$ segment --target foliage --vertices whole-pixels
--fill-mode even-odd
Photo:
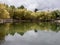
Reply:
[[[59,18],[60,20],[60,10],[56,10],[50,11],[51,10],[43,11],[38,11],[38,9],[34,9],[36,10],[34,12],[26,9],[22,4],[21,6],[16,8],[16,7],[12,5],[10,6],[4,4],[0,4],[0,18],[10,18],[14,19],[27,20],[54,20]]]
[[[38,9],[35,9],[34,12],[38,11]]]
[[[10,18],[9,13],[8,14],[7,10],[3,9],[0,9],[0,18],[4,19],[9,18]]]
[[[19,8],[18,6],[18,9],[24,9],[25,8],[22,4]]]

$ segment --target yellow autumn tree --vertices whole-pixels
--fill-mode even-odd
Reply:
[[[9,18],[10,18],[9,13],[6,9],[6,5],[4,4],[0,4],[0,18],[4,19]]]
[[[10,18],[9,13],[8,14],[7,10],[3,9],[0,9],[0,18],[4,19],[9,18]]]

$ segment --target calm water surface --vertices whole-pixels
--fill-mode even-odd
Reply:
[[[27,23],[20,22],[22,23],[10,23],[0,24],[0,45],[60,45],[60,24],[58,23],[44,22],[34,23],[28,22],[30,23],[25,22]]]

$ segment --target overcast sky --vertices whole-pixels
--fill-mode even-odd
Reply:
[[[31,10],[34,10],[35,8],[42,9],[51,9],[56,8],[60,8],[60,0],[0,0],[0,3],[5,3],[9,5],[15,5],[16,7],[22,5],[23,5],[27,8]]]

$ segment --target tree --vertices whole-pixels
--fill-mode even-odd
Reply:
[[[10,8],[15,9],[15,6],[13,5],[11,5]]]
[[[34,12],[37,12],[38,10],[39,9],[35,9]]]
[[[24,14],[26,9],[16,9],[14,13],[14,18],[19,19],[24,19]]]
[[[10,5],[12,6],[8,7],[8,9],[7,9],[9,13],[11,18],[13,18],[14,14],[14,13],[16,9],[14,5]]]
[[[4,9],[0,9],[0,18],[4,19],[9,18],[10,18],[8,11]]]
[[[24,9],[25,8],[22,4],[19,8],[18,6],[18,9]]]
[[[27,19],[28,20],[32,18],[31,13],[33,12],[31,11],[27,10],[29,11],[26,10],[24,15],[25,19]]]

